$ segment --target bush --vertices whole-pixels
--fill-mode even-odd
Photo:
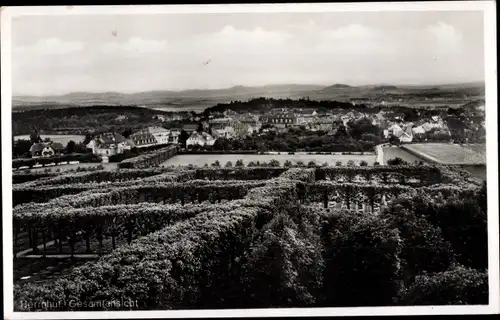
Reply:
[[[326,262],[324,277],[324,287],[323,296],[325,300],[323,306],[384,306],[391,305],[399,292],[401,285],[399,280],[400,266],[399,255],[402,249],[402,245],[398,230],[392,229],[382,218],[375,216],[367,216],[355,212],[343,211],[326,217],[322,231],[325,249],[325,254],[324,258]]]
[[[311,168],[316,167],[316,163],[314,161],[310,161],[307,166]]]
[[[221,166],[219,161],[217,160],[210,165],[213,167],[220,167]]]
[[[393,166],[400,165],[408,165],[408,163],[401,158],[400,157],[397,157],[387,160],[387,165],[395,165]]]
[[[488,304],[488,276],[487,272],[482,272],[461,266],[455,266],[449,270],[432,275],[427,275],[417,276],[415,283],[407,290],[401,294],[400,303],[404,305],[459,305]]]
[[[290,160],[286,160],[284,164],[284,167],[292,167],[293,164]]]
[[[296,162],[296,166],[299,167],[304,167],[305,165],[303,161],[300,160]]]
[[[338,166],[342,166],[342,162],[340,161],[336,161],[335,165]]]
[[[328,165],[328,162],[324,162],[322,165],[322,167],[328,167],[329,163]]]
[[[252,161],[250,161],[247,166],[248,167],[254,167],[257,165]]]
[[[347,164],[347,166],[352,166],[350,167],[355,166],[355,164],[354,160],[349,160]]]
[[[240,167],[244,167],[244,164],[242,159],[238,159],[235,164],[235,167],[242,168]]]
[[[280,162],[277,160],[273,159],[269,162],[269,166],[274,167],[278,167],[280,166]]]
[[[232,166],[232,162],[230,161],[228,161],[225,166],[227,168],[231,168]]]
[[[360,166],[367,167],[365,166],[369,166],[368,165],[367,161],[363,160],[360,162]]]
[[[247,262],[243,267],[243,276],[244,292],[249,292],[247,307],[253,308],[266,307],[303,307],[315,305],[317,292],[320,286],[322,272],[321,253],[319,243],[315,243],[314,239],[302,233],[299,228],[292,220],[289,215],[277,215],[262,231],[262,235],[253,245]]]
[[[375,166],[379,166],[381,164],[377,161],[375,161],[373,165]]]

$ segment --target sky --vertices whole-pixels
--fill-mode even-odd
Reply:
[[[426,11],[422,12],[339,12],[317,13],[263,13],[112,15],[23,16],[12,18],[12,86],[14,95],[42,95],[63,94],[77,91],[100,92],[114,91],[126,93],[159,90],[211,89],[235,86],[256,86],[272,84],[308,84],[331,85],[337,83],[353,85],[386,84],[434,84],[484,81],[484,46],[483,11]]]

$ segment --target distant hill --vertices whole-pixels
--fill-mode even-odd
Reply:
[[[455,99],[466,97],[484,96],[484,84],[480,83],[415,86],[381,84],[369,86],[352,86],[347,84],[338,83],[329,86],[296,84],[285,84],[254,86],[237,86],[221,89],[197,89],[178,91],[162,90],[134,93],[104,92],[99,93],[85,92],[77,92],[56,96],[13,96],[13,111],[36,109],[58,109],[73,106],[98,106],[105,105],[109,106],[132,105],[142,106],[159,110],[200,111],[220,103],[227,103],[233,101],[244,101],[255,98],[297,99],[302,98],[321,100],[352,101],[350,99],[365,99],[378,100],[400,98],[404,100],[409,99],[421,99],[439,97],[447,97]]]

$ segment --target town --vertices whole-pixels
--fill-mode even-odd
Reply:
[[[125,129],[121,132],[101,132],[94,135],[87,134],[85,143],[81,142],[79,147],[75,149],[75,142],[70,140],[66,146],[56,141],[43,141],[36,132],[30,138],[29,154],[27,151],[28,143],[24,143],[24,150],[17,151],[14,146],[14,156],[27,155],[33,158],[48,157],[71,151],[90,152],[102,158],[103,162],[118,162],[130,157],[136,156],[138,152],[151,150],[166,145],[175,145],[185,151],[228,151],[283,152],[373,152],[376,145],[387,143],[396,145],[431,142],[462,143],[485,143],[484,102],[469,103],[459,108],[399,108],[378,106],[343,108],[328,110],[320,108],[298,108],[293,106],[298,101],[287,102],[289,107],[272,108],[261,113],[258,109],[238,112],[231,109],[232,104],[238,108],[241,103],[218,105],[216,110],[225,107],[224,111],[211,111],[210,108],[199,114],[195,113],[151,114],[150,121],[153,125],[146,124],[137,130]],[[121,121],[126,120],[126,115],[117,115],[116,120]],[[272,105],[273,99],[262,101]],[[14,145],[23,143],[18,140]]]

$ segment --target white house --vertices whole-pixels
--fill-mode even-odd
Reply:
[[[203,132],[199,133],[195,131],[191,135],[187,140],[186,142],[186,146],[192,145],[207,146],[211,146],[215,143],[215,139],[207,133]]]
[[[427,131],[422,127],[424,126],[418,126],[413,128],[412,127],[413,134],[423,134]]]
[[[403,131],[399,137],[400,142],[405,143],[413,142],[412,141],[413,137],[412,128],[410,124],[406,129],[407,130]]]
[[[156,140],[157,144],[169,144],[170,130],[161,127],[155,126],[153,127],[149,127],[146,129],[150,132],[149,133],[153,135]]]
[[[87,148],[91,149],[94,154],[102,156],[110,156],[123,153],[127,150],[131,150],[131,148],[135,146],[133,142],[124,138],[123,136],[117,133],[106,133],[96,137],[87,144]]]

